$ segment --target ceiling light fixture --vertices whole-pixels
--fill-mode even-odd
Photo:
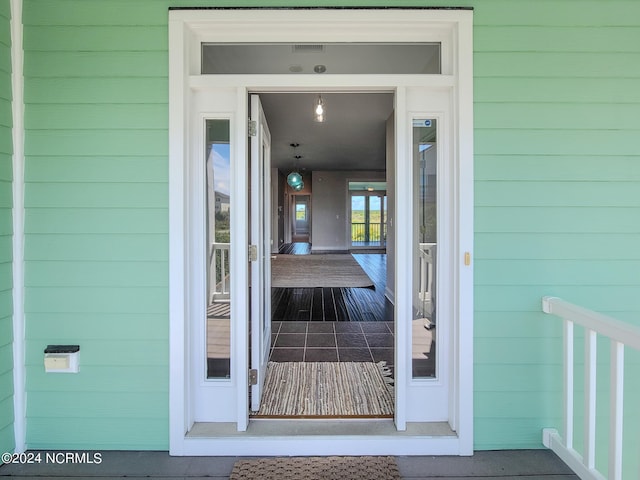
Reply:
[[[302,156],[296,154],[294,157],[296,161],[296,165],[292,171],[287,177],[287,182],[290,187],[295,191],[299,191],[304,188],[304,184],[302,176],[298,171],[297,165],[299,161]],[[290,145],[293,149],[295,154],[296,149],[300,145],[297,143],[291,143]]]
[[[325,113],[326,107],[324,101],[319,94],[314,104],[314,120],[321,123],[325,121]]]

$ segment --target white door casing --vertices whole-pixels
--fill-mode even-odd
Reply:
[[[342,452],[469,454],[473,453],[472,266],[464,264],[465,253],[472,254],[473,225],[472,60],[472,15],[471,11],[431,10],[246,10],[170,11],[170,176],[170,450],[173,455],[199,454],[236,455],[284,452],[288,454],[338,451]],[[420,438],[390,442],[384,438],[370,438],[365,444],[338,438],[299,437],[274,443],[268,438],[245,437],[241,442],[222,436],[194,439],[185,434],[196,421],[233,422],[239,432],[247,428],[248,322],[241,320],[248,318],[247,218],[246,189],[247,129],[243,121],[248,91],[316,91],[320,89],[343,91],[396,91],[396,179],[408,172],[411,142],[407,142],[411,115],[447,114],[429,107],[410,110],[417,91],[445,92],[450,104],[450,193],[453,197],[447,230],[450,242],[448,291],[450,330],[447,352],[440,349],[439,363],[448,365],[445,401],[449,425],[457,432],[456,440]],[[189,166],[194,149],[192,120],[203,107],[195,97],[225,96],[208,114],[230,118],[232,125],[232,191],[236,200],[230,228],[236,232],[231,251],[232,272],[231,307],[236,321],[232,323],[232,379],[218,386],[212,397],[223,410],[215,420],[202,420],[196,413],[202,389],[192,359],[196,358],[199,311],[197,307],[199,264],[193,251],[197,242],[197,213],[193,171]],[[200,76],[200,46],[203,41],[220,42],[442,42],[442,75],[240,75]],[[423,389],[434,387],[410,379],[410,330],[401,319],[411,318],[411,277],[403,273],[410,267],[409,249],[398,242],[396,264],[396,426],[401,430],[416,418],[413,412],[429,408],[421,399]],[[396,180],[396,238],[399,242],[412,220],[401,216],[401,207],[409,205]]]
[[[271,345],[271,271],[270,267],[271,245],[271,172],[270,161],[271,137],[260,101],[259,95],[251,94],[250,101],[252,131],[250,139],[250,171],[251,179],[250,198],[251,212],[250,219],[251,243],[258,257],[251,261],[251,316],[251,369],[257,372],[256,382],[251,387],[251,411],[259,411],[261,397]]]

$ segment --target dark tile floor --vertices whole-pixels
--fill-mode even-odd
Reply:
[[[341,361],[374,362],[385,361],[390,368],[394,364],[394,322],[310,322],[286,321],[284,322],[272,322],[272,347],[270,360],[279,362],[294,361]]]

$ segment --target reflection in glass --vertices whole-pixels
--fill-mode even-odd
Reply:
[[[230,188],[230,161],[229,120],[206,120],[206,154],[205,158],[206,196],[206,240],[208,264],[207,281],[207,378],[230,378],[230,321],[231,317],[230,306],[230,209],[231,205]]]
[[[441,74],[441,43],[426,43],[329,43],[325,44],[249,43],[203,43],[201,73],[206,74],[315,74],[321,73],[334,74]]]
[[[436,313],[437,231],[437,148],[436,120],[428,119],[413,120],[413,171],[414,193],[413,299],[412,346],[412,373],[414,378],[432,378],[436,376]]]

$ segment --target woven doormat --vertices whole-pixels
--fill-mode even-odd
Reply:
[[[282,457],[251,460],[241,460],[236,462],[230,476],[230,480],[298,480],[302,479],[309,480],[397,480],[401,479],[398,467],[394,457],[390,456],[379,456],[341,457],[333,456],[331,457]]]
[[[258,417],[274,418],[307,417],[345,418],[392,418],[394,411],[393,380],[390,371],[384,362],[374,363],[368,362],[269,362],[259,411],[254,414]]]

